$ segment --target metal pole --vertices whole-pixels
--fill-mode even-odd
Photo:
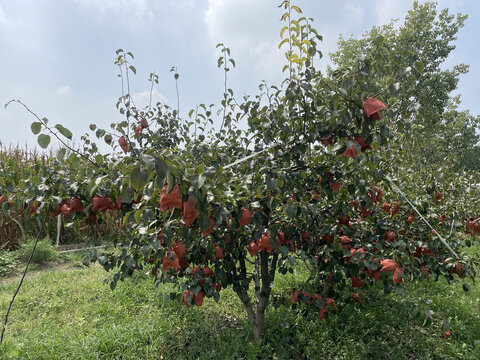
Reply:
[[[59,245],[60,236],[61,230],[62,221],[61,216],[63,215],[59,214],[57,217],[57,230],[56,243],[56,247],[60,246]]]

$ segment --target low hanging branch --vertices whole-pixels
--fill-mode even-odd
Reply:
[[[6,313],[0,338],[0,345],[3,341],[4,335],[6,328],[10,311],[12,307],[14,301],[22,285],[22,284],[27,272],[35,251],[37,245],[44,228],[47,221],[47,217],[46,217],[40,230],[39,231],[35,240],[34,246],[31,252],[26,265],[25,269],[21,278],[18,286],[13,295]]]

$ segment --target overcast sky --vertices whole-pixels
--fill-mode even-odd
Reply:
[[[53,124],[60,123],[71,130],[77,140],[87,131],[89,123],[97,123],[100,127],[109,128],[110,123],[121,119],[115,108],[116,99],[121,95],[121,86],[114,63],[115,50],[119,48],[133,52],[137,74],[131,81],[131,89],[138,107],[148,105],[149,89],[148,74],[155,71],[161,80],[154,93],[155,98],[176,105],[175,84],[170,68],[176,65],[178,69],[181,113],[185,116],[189,109],[200,103],[219,103],[223,95],[223,73],[215,66],[219,53],[215,46],[220,41],[229,46],[238,66],[229,75],[229,86],[238,96],[257,93],[259,81],[264,80],[271,84],[279,84],[282,79],[281,69],[284,56],[278,51],[281,9],[276,8],[280,0],[0,0],[0,101],[2,105],[11,99],[20,99],[41,117],[47,117]],[[315,18],[315,27],[325,37],[320,49],[325,55],[323,66],[328,62],[328,53],[335,50],[338,35],[359,37],[373,26],[388,23],[391,18],[403,19],[412,5],[412,0],[297,0],[296,4],[300,6],[306,16]],[[470,109],[475,115],[480,113],[480,103],[476,98],[480,92],[480,2],[476,0],[439,0],[438,7],[469,15],[466,25],[458,34],[457,48],[446,64],[450,66],[462,62],[470,65],[470,73],[461,78],[459,91],[462,95],[462,108]],[[6,145],[15,144],[35,146],[36,138],[30,131],[32,116],[14,103],[6,109],[0,108],[0,141]]]

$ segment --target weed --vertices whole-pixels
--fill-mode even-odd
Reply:
[[[13,252],[6,251],[0,250],[0,276],[3,277],[10,275],[16,268],[20,263],[17,258],[17,255]]]
[[[46,239],[39,240],[32,259],[32,263],[43,264],[47,262],[56,260],[58,256],[58,252],[56,251],[49,238],[44,238]],[[31,238],[21,245],[20,248],[15,252],[19,260],[23,262],[27,261],[31,253],[35,243],[35,239]]]

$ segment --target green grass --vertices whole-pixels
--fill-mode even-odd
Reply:
[[[186,310],[181,303],[162,300],[172,289],[168,286],[154,287],[149,277],[141,273],[119,284],[114,291],[102,283],[108,275],[100,267],[60,269],[49,269],[27,278],[13,307],[4,342],[0,347],[0,359],[275,359],[480,359],[480,316],[478,312],[480,301],[480,290],[477,285],[465,293],[460,282],[449,287],[443,280],[409,285],[404,296],[384,295],[379,285],[362,293],[363,304],[344,303],[337,312],[331,312],[326,320],[318,321],[315,314],[298,314],[283,306],[270,308],[266,317],[266,335],[262,345],[253,341],[251,328],[246,319],[243,308],[231,290],[222,290],[219,304],[208,298],[202,307]],[[0,310],[3,316],[18,281],[3,281],[0,285]],[[280,276],[273,290],[274,295],[285,293],[303,275],[300,271],[284,277]],[[448,340],[442,337],[444,319],[450,323],[452,335]],[[432,324],[424,324],[427,309],[434,312]],[[412,316],[413,302],[419,305],[419,317]]]

